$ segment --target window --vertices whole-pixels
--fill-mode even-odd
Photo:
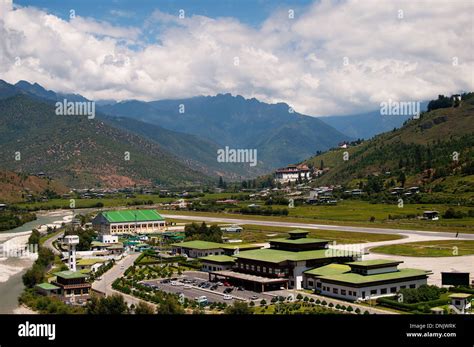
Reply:
[[[391,287],[390,290],[391,293],[396,293],[397,289],[396,287]]]
[[[366,294],[365,295],[365,291],[362,291],[362,297],[365,298]]]
[[[268,268],[268,273],[271,274],[273,273],[273,268]]]
[[[400,286],[400,289],[405,289],[407,287],[405,286]]]
[[[263,267],[263,272],[266,273],[266,267]]]
[[[242,270],[244,268],[244,264],[242,263],[240,263],[239,266]]]
[[[374,289],[370,291],[371,295],[376,295],[377,293],[377,289]]]
[[[334,294],[338,294],[338,289],[337,288],[333,288],[333,292]]]
[[[416,285],[414,284],[412,284],[408,287],[412,288],[416,288]]]
[[[245,266],[246,271],[247,270],[249,270],[249,266],[247,263]]]
[[[342,290],[341,288],[341,295],[346,295],[346,290]]]
[[[253,265],[251,265],[251,270],[254,271],[255,270],[255,266]]]
[[[381,294],[387,294],[387,288],[382,288],[380,291]]]
[[[308,286],[313,287],[314,286],[314,282],[311,280],[308,281]]]
[[[317,288],[321,288],[321,283],[319,282],[317,282],[316,285]]]
[[[260,271],[260,266],[257,266],[256,268],[259,273]]]

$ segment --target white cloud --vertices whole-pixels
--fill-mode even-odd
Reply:
[[[354,113],[375,108],[385,99],[422,100],[444,93],[473,90],[472,1],[436,1],[428,6],[423,1],[321,1],[303,9],[295,9],[295,19],[289,19],[287,10],[276,11],[258,28],[250,27],[232,18],[212,18],[193,16],[180,19],[177,15],[154,11],[141,28],[121,27],[89,18],[80,17],[67,21],[33,8],[21,8],[8,12],[0,23],[0,77],[10,82],[25,79],[54,90],[79,93],[93,99],[130,98],[146,100],[187,97],[229,92],[270,102],[287,102],[299,112],[315,115]],[[157,43],[144,43],[143,34],[156,34]],[[141,48],[132,50],[131,44]]]

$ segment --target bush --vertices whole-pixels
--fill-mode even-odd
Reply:
[[[327,304],[327,303],[324,299],[321,303],[321,305],[326,306]]]
[[[347,309],[348,312],[352,312],[353,310],[352,306],[348,306]]]
[[[355,313],[360,314],[361,312],[362,311],[358,308],[356,308],[355,311]]]

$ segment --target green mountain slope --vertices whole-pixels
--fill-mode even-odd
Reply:
[[[405,185],[412,185],[421,186],[427,191],[461,194],[472,196],[474,191],[474,93],[464,94],[460,105],[456,107],[440,108],[422,114],[420,118],[409,120],[402,128],[379,135],[370,140],[356,146],[343,149],[332,150],[308,159],[305,163],[320,167],[322,161],[323,166],[330,169],[325,174],[316,180],[316,184],[340,184],[356,187],[361,180],[365,180],[370,175],[378,176],[385,186],[398,186],[405,181]],[[344,161],[344,152],[348,152],[349,156],[348,160]]]
[[[123,117],[113,117],[107,116],[102,118],[106,123],[118,128],[124,129],[157,143],[162,148],[168,152],[174,154],[188,166],[193,168],[210,176],[222,176],[230,180],[237,180],[241,177],[246,178],[261,174],[271,169],[260,164],[252,168],[248,163],[221,163],[217,161],[217,152],[220,146],[214,142],[192,135],[166,129],[156,125],[139,121],[131,118]]]
[[[171,130],[194,135],[217,144],[222,148],[226,146],[238,149],[257,149],[259,165],[262,169],[275,168],[293,162],[299,161],[320,150],[327,150],[342,141],[351,139],[319,119],[294,112],[290,112],[290,106],[284,103],[270,104],[261,102],[254,98],[246,99],[241,96],[233,96],[229,94],[219,94],[215,96],[202,96],[177,100],[164,100],[149,102],[133,101],[126,101],[100,107],[101,111],[109,115],[131,118],[156,125]]]
[[[25,173],[42,171],[49,176],[57,179],[71,187],[107,186],[111,187],[130,186],[136,184],[197,184],[209,182],[210,178],[186,166],[153,142],[128,132],[114,128],[97,119],[90,120],[83,116],[56,116],[54,105],[23,95],[17,95],[0,101],[0,153],[3,159],[2,168]],[[15,160],[15,155],[19,151],[20,160]]]

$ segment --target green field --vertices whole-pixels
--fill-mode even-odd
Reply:
[[[395,255],[403,256],[426,257],[444,257],[457,256],[470,255],[474,254],[474,241],[458,240],[445,240],[441,241],[429,241],[417,242],[393,245],[389,245],[372,248],[371,252]]]
[[[443,214],[448,208],[452,207],[456,210],[466,212],[473,209],[472,207],[458,206],[452,206],[444,204],[406,204],[401,209],[397,205],[383,204],[372,204],[368,202],[356,200],[344,200],[333,206],[304,205],[289,209],[289,216],[275,216],[245,215],[229,213],[221,213],[186,211],[171,211],[161,210],[160,213],[168,214],[231,218],[289,222],[306,223],[314,223],[353,226],[378,227],[400,229],[474,233],[474,217],[458,219],[441,219],[437,221],[422,220],[417,218],[411,218],[389,219],[389,215],[397,217],[403,217],[409,215],[422,215],[424,210],[436,210]],[[272,205],[273,208],[286,208],[287,206]],[[373,222],[369,222],[372,217],[376,218]],[[251,202],[246,202],[239,205],[246,205]]]
[[[309,233],[308,237],[319,238],[335,241],[340,244],[359,243],[382,241],[401,239],[402,237],[398,235],[384,234],[360,233],[356,233],[340,231],[324,230],[308,230]],[[268,226],[246,225],[245,224],[241,226],[245,229],[240,234],[232,233],[224,233],[227,237],[242,239],[244,243],[259,242],[265,242],[273,238],[282,237],[286,237],[288,236],[287,232],[292,230],[295,228],[273,227]]]

